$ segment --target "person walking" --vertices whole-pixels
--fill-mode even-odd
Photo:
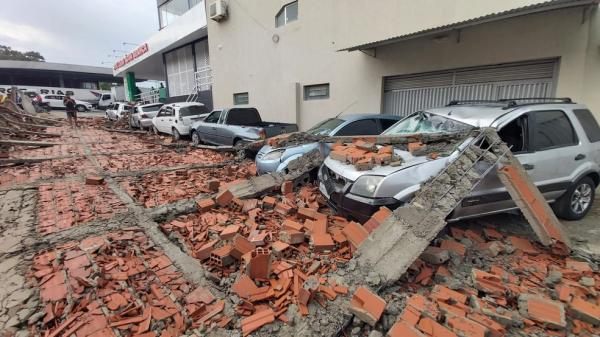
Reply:
[[[77,114],[76,103],[74,99],[69,95],[65,95],[64,99],[63,100],[63,104],[65,105],[67,117],[69,124],[70,124],[72,128],[73,126],[78,127],[77,118]]]

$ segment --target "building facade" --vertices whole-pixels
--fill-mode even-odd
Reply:
[[[454,99],[497,99],[501,98],[567,96],[586,104],[596,113],[600,113],[600,96],[596,94],[600,86],[600,24],[597,0],[563,0],[543,1],[521,0],[426,0],[418,1],[380,0],[376,2],[363,0],[262,0],[259,5],[250,0],[227,1],[228,15],[226,20],[207,22],[212,73],[212,93],[215,106],[229,106],[242,102],[257,107],[266,120],[298,123],[301,129],[306,129],[322,119],[342,113],[387,113],[403,115],[427,107],[443,105]]]
[[[124,79],[113,76],[111,68],[46,62],[21,61],[7,60],[0,60],[0,95],[3,95],[10,91],[12,87],[16,87],[21,90],[28,92],[40,94],[56,94],[60,95],[69,94],[73,95],[78,99],[96,103],[103,92],[100,88],[100,83],[107,83],[121,85]]]
[[[158,31],[146,41],[119,60],[113,68],[114,75],[123,75],[129,84],[139,77],[166,82],[167,93],[169,97],[166,101],[185,101],[193,92],[198,95],[194,98],[212,109],[211,82],[211,76],[204,0],[157,0],[157,14],[159,18],[159,24]]]

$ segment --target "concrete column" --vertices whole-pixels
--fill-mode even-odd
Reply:
[[[124,77],[125,94],[127,102],[128,101],[134,101],[135,99],[135,86],[136,88],[135,74],[132,72],[127,72]]]

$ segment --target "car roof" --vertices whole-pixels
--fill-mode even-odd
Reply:
[[[146,104],[139,105],[136,107],[143,107],[141,108],[145,107],[156,106],[160,105],[161,106],[165,104],[161,103],[148,103]]]
[[[515,108],[505,109],[506,105],[492,103],[483,105],[479,104],[475,105],[459,105],[425,109],[424,111],[449,118],[460,122],[478,127],[487,127],[491,126],[493,122],[502,116],[515,110]]]
[[[346,121],[353,121],[370,118],[379,119],[401,120],[399,119],[403,118],[403,116],[384,114],[367,113],[364,113],[360,114],[355,114],[341,115],[334,118],[337,118]]]
[[[165,106],[178,107],[198,106],[204,106],[204,104],[203,103],[195,102],[177,102],[173,103],[165,104]]]

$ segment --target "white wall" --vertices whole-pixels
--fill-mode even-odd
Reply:
[[[275,15],[286,1],[276,0],[262,0],[260,6],[249,0],[229,1],[230,18],[220,23],[208,20],[209,44],[213,74],[213,97],[215,106],[230,106],[233,102],[232,93],[249,91],[250,104],[257,107],[266,120],[290,122],[297,121],[303,130],[324,118],[335,115],[346,108],[348,112],[381,112],[382,82],[384,76],[546,58],[561,58],[556,95],[571,96],[583,102],[590,98],[589,103],[596,111],[600,111],[600,103],[592,92],[598,89],[599,54],[598,47],[599,38],[597,12],[593,13],[592,19],[582,24],[582,8],[560,10],[485,24],[462,30],[459,43],[455,33],[450,34],[446,42],[437,43],[431,38],[423,38],[377,48],[376,58],[357,52],[337,52],[342,48],[466,19],[519,5],[527,4],[533,1],[459,0],[434,1],[430,0],[411,1],[379,0],[375,6],[371,0],[299,0],[299,20],[275,29]],[[330,98],[325,100],[302,101],[302,92],[296,90],[296,83],[303,85],[330,83]],[[300,95],[299,111],[296,111],[296,94]],[[272,38],[275,33],[279,36],[279,43],[274,43]]]

